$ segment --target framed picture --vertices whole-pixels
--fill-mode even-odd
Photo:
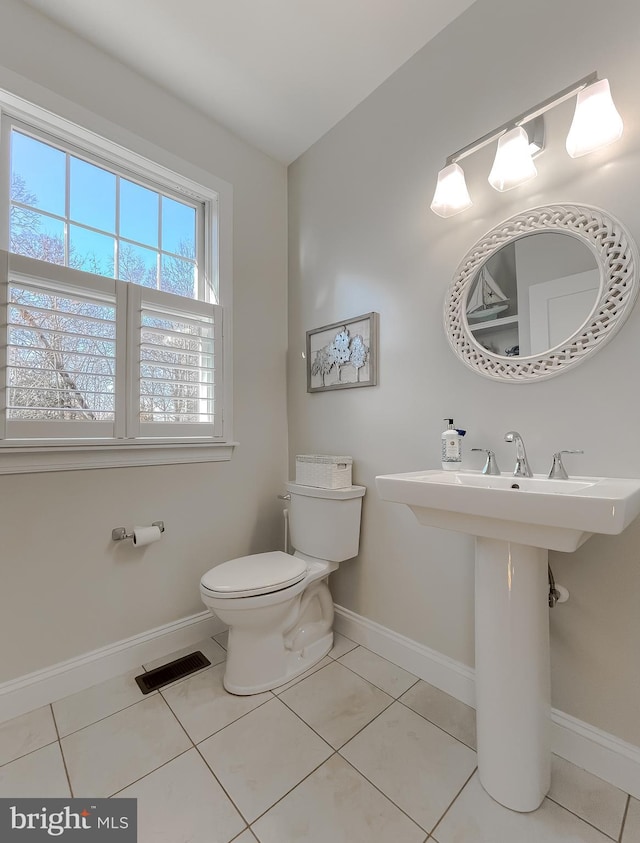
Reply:
[[[378,343],[378,313],[373,312],[308,331],[306,335],[307,393],[358,387],[377,385]]]

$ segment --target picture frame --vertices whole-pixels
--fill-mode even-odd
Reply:
[[[306,337],[307,390],[310,393],[378,385],[378,351],[379,313],[371,312],[363,315],[347,319],[307,331]]]

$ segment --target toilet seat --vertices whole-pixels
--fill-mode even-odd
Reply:
[[[307,564],[300,558],[279,551],[275,551],[233,559],[211,569],[201,578],[201,588],[213,596],[220,598],[250,597],[275,592],[296,584],[303,580],[307,574]]]

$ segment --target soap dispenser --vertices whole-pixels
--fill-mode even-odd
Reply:
[[[462,438],[467,431],[455,428],[453,418],[444,419],[448,424],[447,429],[443,431],[441,438],[442,442],[441,449],[442,469],[451,471],[460,470],[462,462]]]

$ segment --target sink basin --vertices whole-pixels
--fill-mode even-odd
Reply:
[[[574,551],[594,533],[619,534],[640,514],[640,480],[593,477],[551,480],[542,475],[522,479],[510,475],[488,476],[480,472],[431,470],[375,477],[381,499],[408,505],[421,524],[475,535],[475,680],[478,768],[481,785],[498,802],[510,809],[525,812],[538,809],[550,786],[551,752],[551,720],[549,655],[548,550]]]
[[[548,549],[572,552],[595,533],[620,534],[640,513],[640,480],[597,477],[579,477],[566,480],[556,480],[537,475],[531,478],[516,478],[511,475],[489,476],[477,471],[454,471],[431,470],[378,476],[375,484],[382,499],[408,505],[421,524]]]

